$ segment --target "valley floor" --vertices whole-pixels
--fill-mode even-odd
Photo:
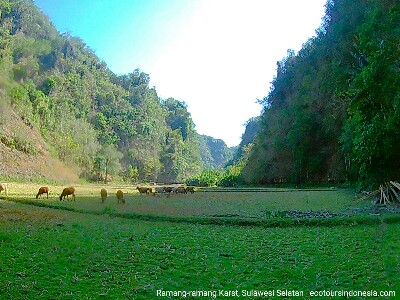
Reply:
[[[399,279],[400,263],[399,223],[361,224],[330,226],[273,227],[188,224],[162,221],[146,221],[138,219],[116,217],[106,211],[98,213],[73,212],[68,210],[33,206],[21,203],[16,200],[2,197],[0,204],[0,299],[157,299],[182,298],[184,292],[193,292],[188,299],[222,299],[237,298],[234,293],[245,299],[263,299],[269,293],[274,293],[269,299],[297,298],[295,293],[302,292],[305,299],[310,298],[310,292],[335,291],[393,291],[400,295],[400,283]],[[389,296],[380,299],[397,299]],[[200,294],[201,290],[210,294]]]

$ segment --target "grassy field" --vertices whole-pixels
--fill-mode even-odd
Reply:
[[[77,202],[60,202],[57,198],[63,187],[51,187],[50,199],[32,200],[39,186],[32,185],[10,184],[9,197],[0,199],[0,299],[169,299],[158,295],[158,291],[215,291],[217,300],[238,297],[224,297],[224,292],[247,291],[251,294],[244,299],[265,299],[269,297],[255,297],[252,291],[275,291],[275,299],[308,299],[310,291],[334,290],[395,291],[400,296],[400,252],[398,215],[379,216],[367,215],[345,217],[351,220],[362,218],[375,219],[379,221],[363,223],[355,221],[343,225],[335,219],[325,227],[312,222],[303,226],[284,226],[287,218],[264,213],[263,211],[327,211],[335,213],[347,213],[357,207],[369,205],[365,202],[354,203],[354,195],[348,191],[291,191],[238,192],[200,192],[193,195],[155,196],[141,196],[130,187],[121,187],[127,192],[126,205],[118,205],[114,193],[117,187],[108,188],[111,195],[104,205],[100,202],[99,186],[77,186]],[[259,220],[274,219],[273,226],[260,226],[249,224],[240,227],[241,220],[247,218]],[[218,219],[220,215],[229,217],[232,221],[229,225],[201,224],[200,219]],[[304,291],[303,297],[278,297],[277,293],[284,290]],[[179,218],[195,218],[193,223],[173,222]],[[213,299],[214,293],[204,297],[187,297],[184,299]],[[153,216],[152,221],[146,221],[137,216]],[[169,223],[159,216],[171,216]],[[50,206],[54,208],[36,206],[31,204]]]
[[[34,200],[36,194],[40,186],[33,184],[20,184],[16,183],[9,186],[9,197],[21,200],[33,200],[40,203],[86,211],[101,212],[105,210],[121,213],[136,213],[145,215],[166,216],[204,216],[208,217],[217,216],[230,216],[250,218],[262,218],[269,215],[273,212],[286,211],[328,211],[334,213],[351,213],[352,208],[364,206],[369,202],[355,203],[354,194],[347,190],[336,190],[330,189],[320,190],[259,189],[238,189],[234,192],[224,192],[224,189],[203,189],[193,194],[161,195],[140,195],[133,186],[117,186],[107,187],[109,196],[105,203],[101,204],[100,193],[101,185],[88,185],[76,186],[76,196],[78,201],[59,201],[59,195],[64,187],[54,186],[50,188],[49,199],[41,198]],[[115,193],[120,188],[125,194],[126,205],[118,205]]]

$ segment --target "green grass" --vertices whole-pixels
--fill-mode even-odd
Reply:
[[[399,290],[398,274],[400,265],[398,236],[400,224],[384,224],[372,226],[305,227],[275,228],[190,225],[164,222],[153,222],[80,214],[51,209],[31,207],[1,202],[2,216],[0,230],[1,268],[0,299],[96,299],[102,297],[109,299],[155,299],[156,290],[213,290],[292,289],[308,291],[328,289]]]
[[[0,200],[0,299],[168,299],[156,296],[157,290],[175,291],[182,290],[252,290],[303,290],[307,299],[308,292],[315,290],[393,290],[400,294],[400,246],[399,239],[400,227],[398,215],[371,216],[367,214],[342,218],[310,219],[273,218],[257,215],[257,210],[262,204],[265,210],[309,210],[318,208],[317,201],[327,210],[338,212],[348,211],[352,206],[366,203],[354,203],[353,195],[347,191],[321,192],[293,192],[286,199],[283,193],[201,193],[167,198],[128,194],[126,205],[117,205],[113,194],[104,205],[97,194],[98,187],[82,186],[75,202],[59,202],[54,191],[50,200],[32,200],[31,186],[10,193],[10,201]],[[217,214],[239,214],[247,217],[212,217]],[[189,297],[185,299],[210,299],[206,297],[194,298]],[[244,299],[262,299],[248,296]],[[239,204],[238,211],[234,210],[235,204]],[[43,207],[53,205],[59,209]],[[173,209],[167,210],[169,204]]]
[[[170,216],[177,216],[181,217],[198,216],[208,217],[213,216],[235,216],[247,218],[262,218],[268,216],[272,212],[292,210],[307,212],[308,211],[329,211],[333,213],[348,212],[351,208],[361,205],[354,203],[354,194],[347,190],[317,190],[303,191],[279,189],[269,190],[265,189],[252,192],[204,192],[200,191],[193,194],[181,195],[161,196],[140,195],[133,187],[108,187],[109,196],[104,205],[100,203],[100,186],[94,185],[76,186],[77,202],[64,201],[60,202],[58,196],[62,189],[61,187],[54,187],[51,191],[50,199],[39,199],[38,202],[47,204],[86,211],[100,212],[106,209],[121,213],[135,213],[143,215]],[[22,189],[15,187],[22,191],[14,196],[18,199],[33,199],[38,187]],[[117,204],[115,193],[119,188],[125,193],[126,204],[122,206]]]

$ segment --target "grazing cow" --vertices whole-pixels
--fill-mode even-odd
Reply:
[[[151,188],[145,187],[136,186],[138,187],[136,188],[139,192],[141,194],[149,194],[151,192]]]
[[[191,193],[192,195],[195,191],[194,190],[194,187],[192,186],[188,186],[187,188],[186,186],[186,191]]]
[[[164,188],[164,192],[167,193],[171,193],[173,191],[173,187],[167,186],[165,187]]]
[[[103,190],[102,188],[100,194],[101,196],[102,202],[103,204],[106,199],[108,194],[107,195],[107,190],[103,188]]]
[[[72,195],[74,201],[76,200],[75,197],[75,188],[73,187],[67,187],[66,189],[65,187],[61,195],[60,196],[60,201],[61,201],[66,198],[64,197],[67,196],[67,199],[69,195]]]
[[[116,193],[116,195],[118,203],[122,202],[124,205],[125,201],[124,199],[123,196],[124,198],[124,193],[120,190],[119,189]]]
[[[48,187],[40,187],[38,192],[36,196],[36,199],[38,199],[38,197],[44,194],[47,194],[47,198],[48,200],[48,195],[49,191]]]
[[[164,193],[165,191],[164,187],[156,187],[155,189],[155,193]]]
[[[152,195],[155,196],[158,194],[164,194],[165,192],[164,187],[156,187],[152,188]]]
[[[5,192],[6,197],[8,195],[8,191],[7,184],[3,183],[0,183],[0,193],[4,190]]]
[[[175,193],[178,193],[187,194],[186,188],[182,186],[180,186],[176,188]]]

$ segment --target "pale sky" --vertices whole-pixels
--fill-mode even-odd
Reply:
[[[35,0],[36,4],[47,14],[60,32],[68,32],[83,39],[108,66],[115,74],[126,74],[137,68],[149,74],[151,79],[150,86],[155,86],[160,97],[164,99],[171,97],[186,103],[199,133],[222,139],[230,146],[238,145],[245,129],[243,125],[249,118],[260,115],[261,106],[255,102],[267,95],[270,88],[270,83],[276,73],[276,63],[286,55],[288,49],[300,50],[303,43],[315,34],[315,30],[320,26],[326,0],[128,0]]]

